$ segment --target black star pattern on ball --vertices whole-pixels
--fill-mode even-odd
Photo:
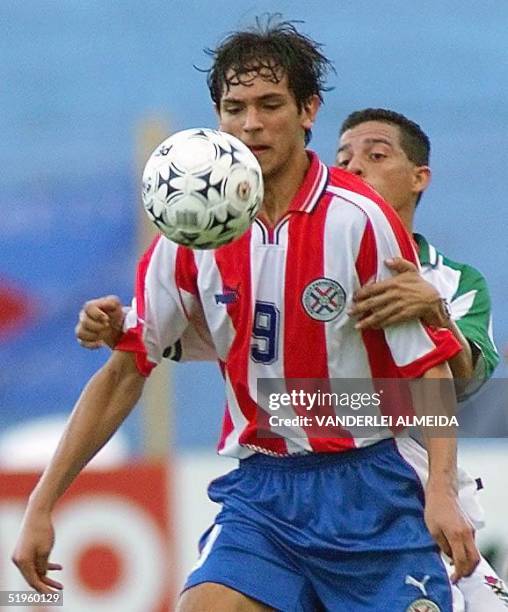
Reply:
[[[204,174],[200,175],[199,174],[199,178],[205,181],[205,184],[203,188],[199,189],[195,189],[195,192],[201,194],[206,200],[207,198],[207,193],[211,183],[210,184],[210,180],[212,173],[211,169]]]
[[[256,213],[257,200],[254,200],[248,207],[246,212],[247,212],[249,218],[252,219],[255,217]]]
[[[204,138],[208,138],[208,133],[205,131],[201,129],[197,129],[192,136],[203,136]]]
[[[222,157],[224,155],[229,155],[231,154],[233,150],[233,146],[232,145],[232,150],[230,151],[221,146],[220,144],[216,144],[215,146],[217,147],[219,155],[218,154],[218,158]]]
[[[238,162],[242,160],[239,158],[239,154],[241,157],[242,151],[233,144],[231,144],[231,151],[233,158],[234,162]]]
[[[217,227],[221,227],[221,233],[228,228],[228,223],[237,218],[229,211],[227,211],[227,215],[225,220],[223,221],[218,220],[215,214],[213,215],[210,223],[207,228],[207,230],[216,228]]]
[[[181,241],[187,244],[192,244],[196,238],[196,234],[194,233],[188,233],[184,231],[180,231],[179,236],[179,237],[184,240]]]
[[[227,216],[224,222],[224,227],[227,228],[230,221],[232,221],[236,219],[237,217],[230,212],[228,210]]]
[[[161,174],[159,172],[158,174],[157,191],[161,186],[165,185],[167,188],[167,193],[168,193],[173,189],[170,185],[170,181],[175,178],[181,176],[179,173],[175,172],[175,171],[171,165],[169,167],[169,172],[168,177],[167,179],[163,178]]]
[[[164,226],[164,221],[162,215],[163,214],[157,215],[154,214],[154,209],[153,205],[147,208],[148,211],[152,219],[152,220],[159,229],[162,229]]]

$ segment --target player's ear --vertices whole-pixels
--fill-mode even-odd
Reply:
[[[311,130],[321,103],[318,95],[311,95],[302,105],[301,113],[302,119],[302,127],[306,130]]]
[[[429,185],[431,181],[431,170],[429,166],[417,166],[414,168],[412,184],[413,182],[413,191],[415,194],[419,194],[425,191]]]

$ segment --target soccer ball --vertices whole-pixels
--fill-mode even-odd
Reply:
[[[206,128],[197,128],[178,132],[162,142],[151,155],[144,170],[142,195],[144,207],[149,217],[164,235],[176,243],[196,249],[213,249],[232,241],[244,233],[252,223],[263,199],[263,183],[261,169],[255,156],[240,140],[226,133]]]

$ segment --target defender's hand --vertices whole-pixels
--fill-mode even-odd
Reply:
[[[450,580],[455,583],[462,578],[471,575],[480,560],[480,556],[474,540],[474,530],[470,522],[464,515],[458,503],[456,494],[452,490],[446,491],[435,489],[430,485],[426,489],[425,520],[427,527],[443,553],[453,560],[454,570]]]
[[[78,323],[75,328],[75,333],[78,343],[85,348],[94,349],[104,346],[114,347],[122,334],[122,329],[124,314],[121,303],[118,297],[111,295],[91,300],[85,303],[79,315]]]
[[[354,296],[354,304],[348,314],[358,318],[357,329],[379,328],[416,319],[420,319],[429,325],[444,326],[441,297],[435,288],[421,277],[415,265],[411,262],[401,258],[394,258],[385,262],[386,266],[397,274],[391,278],[375,283],[367,284],[356,292]]]
[[[29,585],[39,592],[49,594],[62,589],[63,585],[59,582],[48,577],[46,572],[54,570],[62,570],[62,565],[48,561],[54,542],[54,531],[50,515],[46,514],[34,513],[27,511],[12,559]]]

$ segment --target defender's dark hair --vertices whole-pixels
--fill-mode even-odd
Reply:
[[[351,113],[343,122],[340,129],[340,136],[346,131],[368,121],[375,121],[387,123],[398,126],[400,130],[400,141],[401,147],[410,161],[419,166],[428,165],[430,160],[430,151],[431,147],[429,138],[423,131],[419,125],[401,114],[390,110],[378,108],[369,108]]]
[[[321,45],[297,31],[294,21],[282,21],[280,13],[256,18],[255,25],[248,30],[233,32],[221,41],[215,49],[204,49],[213,61],[211,68],[207,71],[207,82],[212,100],[218,108],[222,95],[233,85],[240,83],[249,86],[255,75],[259,75],[277,84],[285,74],[288,80],[288,86],[294,97],[299,111],[312,96],[317,95],[323,102],[323,92],[330,90],[325,85],[327,74],[334,69],[332,64],[321,51]]]

